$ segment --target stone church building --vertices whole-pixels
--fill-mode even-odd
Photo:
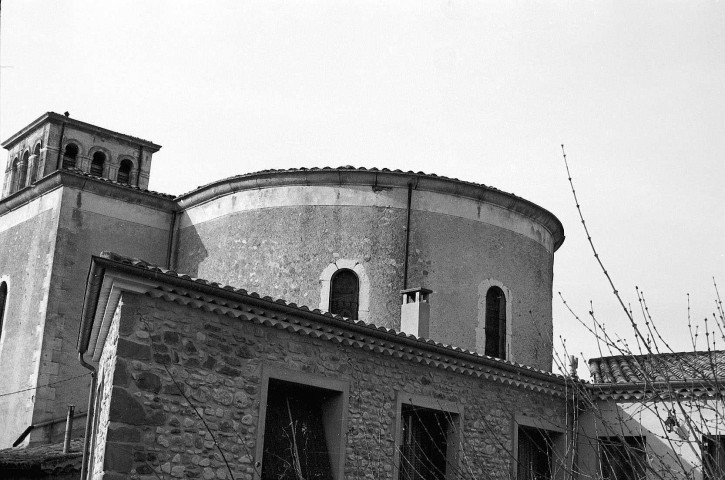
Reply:
[[[0,448],[38,446],[62,441],[68,404],[77,406],[73,437],[83,437],[83,454],[70,478],[340,479],[569,478],[575,470],[580,381],[552,373],[552,287],[554,254],[564,240],[563,226],[552,213],[520,197],[479,184],[422,173],[348,167],[270,170],[227,178],[176,197],[147,190],[153,157],[160,145],[48,112],[1,144],[9,152],[0,211]]]

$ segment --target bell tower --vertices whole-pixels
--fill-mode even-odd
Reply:
[[[143,189],[148,188],[152,157],[161,147],[149,141],[116,132],[70,118],[67,112],[64,116],[53,112],[48,112],[37,119],[2,143],[2,147],[8,150],[8,158],[1,198],[5,198],[31,185],[48,174],[60,169],[74,169],[92,176]]]

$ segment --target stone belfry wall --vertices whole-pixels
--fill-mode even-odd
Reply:
[[[102,128],[61,115],[49,111],[5,141],[2,145],[8,152],[2,194],[3,198],[13,194],[31,185],[45,176],[61,168],[75,168],[85,173],[143,189],[148,189],[152,157],[161,147],[148,141]]]

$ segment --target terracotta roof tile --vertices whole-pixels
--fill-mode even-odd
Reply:
[[[703,381],[714,382],[725,381],[725,351],[695,351],[657,354],[649,355],[625,355],[594,358],[588,362],[593,384],[642,384],[669,381]]]
[[[76,470],[80,471],[82,455],[83,439],[76,439],[71,441],[71,447],[69,452],[64,454],[62,450],[62,443],[43,445],[26,448],[17,447],[0,450],[0,471],[10,472],[33,471],[39,470],[50,473],[59,469],[68,470]]]
[[[425,176],[438,179],[447,180],[478,187],[484,187],[490,190],[506,193],[515,197],[520,198],[514,194],[492,187],[483,184],[461,180],[457,178],[448,177],[419,171],[419,172],[410,171],[404,172],[398,169],[392,170],[385,168],[380,169],[375,167],[365,168],[367,167],[356,167],[348,165],[348,166],[331,167],[327,166],[323,167],[304,167],[284,169],[267,169],[238,175],[214,181],[208,184],[202,185],[191,191],[182,195],[187,195],[193,191],[202,189],[221,180],[229,180],[236,179],[269,173],[286,173],[323,170],[328,171],[356,171],[379,172],[385,172]]]
[[[63,168],[61,171],[84,177],[93,179],[101,182],[113,184],[125,188],[161,197],[172,200],[176,198],[176,196],[141,188],[131,185],[122,183],[106,178],[91,175],[77,168]]]

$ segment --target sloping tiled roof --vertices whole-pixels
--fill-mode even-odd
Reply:
[[[689,382],[696,381],[717,383],[725,380],[725,351],[695,351],[657,354],[649,355],[625,355],[595,358],[588,361],[593,384],[614,384],[618,385],[645,384],[660,382]]]
[[[246,290],[194,277],[163,268],[140,259],[127,257],[111,252],[102,252],[100,258],[135,267],[172,278],[176,278],[258,299],[304,312],[309,312],[333,319],[342,323],[346,323],[409,340],[414,340],[422,344],[430,345],[455,352],[462,353],[489,363],[497,364],[501,367],[514,367],[520,374],[528,372],[532,375],[545,378],[549,381],[556,382],[562,382],[566,380],[563,376],[554,373],[541,370],[526,365],[484,355],[478,353],[402,332],[358,320],[354,320],[317,309],[313,309],[283,300],[261,295],[255,292],[250,292]]]
[[[76,473],[76,475],[80,473],[82,459],[83,439],[76,439],[71,441],[70,452],[63,453],[62,443],[53,444],[24,448],[19,447],[0,450],[0,478],[15,478],[21,474],[44,474],[58,477],[64,474]]]
[[[481,187],[514,196],[523,200],[523,198],[502,190],[482,184],[462,180],[454,178],[427,173],[420,171],[416,172],[411,170],[407,171],[403,171],[399,169],[357,167],[350,165],[345,166],[331,167],[305,167],[282,169],[268,169],[237,175],[211,182],[208,184],[202,185],[182,196],[192,193],[197,190],[203,189],[220,181],[223,181],[266,174],[301,172],[348,171],[375,172],[393,173],[422,176],[440,179],[459,183],[477,187]]]
[[[177,196],[141,188],[133,185],[122,183],[106,178],[92,175],[77,168],[71,167],[73,168],[64,168],[60,171],[95,180],[100,182],[107,183],[128,189],[164,198],[170,200],[174,200]]]

